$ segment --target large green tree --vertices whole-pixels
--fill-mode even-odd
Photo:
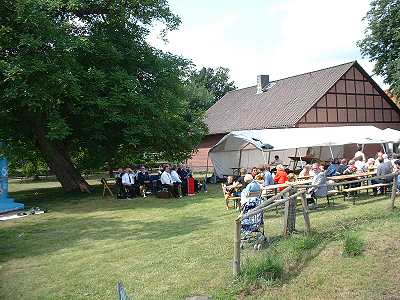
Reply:
[[[27,145],[26,151],[38,151],[56,176],[65,190],[87,190],[87,184],[76,167],[79,161],[90,159],[92,165],[102,165],[120,162],[127,157],[150,155],[168,160],[178,160],[189,156],[192,149],[200,140],[205,128],[200,115],[188,116],[188,103],[183,79],[189,76],[188,61],[153,48],[145,40],[154,22],[164,23],[167,29],[175,29],[179,25],[180,19],[171,12],[166,0],[0,0],[0,139],[5,136],[12,148],[13,142]]]
[[[214,98],[212,102],[209,106],[216,102],[224,96],[228,92],[236,89],[235,83],[230,78],[229,69],[224,67],[212,68],[206,68],[204,67],[199,70],[193,70],[189,80],[191,84],[196,86],[205,88],[212,94]]]
[[[358,42],[360,48],[363,55],[369,57],[371,61],[375,62],[374,72],[384,77],[385,82],[390,85],[391,88],[398,97],[400,96],[400,0],[375,0],[371,2],[371,7],[365,18],[367,25],[364,39]]]

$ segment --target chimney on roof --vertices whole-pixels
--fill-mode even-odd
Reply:
[[[258,75],[257,78],[257,94],[261,94],[269,84],[269,75]]]

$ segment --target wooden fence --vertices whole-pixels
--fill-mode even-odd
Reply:
[[[266,211],[281,205],[285,204],[284,217],[283,235],[287,236],[295,230],[296,209],[297,201],[297,197],[300,195],[305,227],[304,230],[306,234],[310,234],[311,228],[308,206],[306,196],[308,189],[314,187],[334,187],[364,182],[367,180],[382,179],[393,177],[392,186],[392,190],[390,200],[390,208],[393,210],[395,206],[395,200],[397,188],[397,177],[400,173],[399,171],[391,174],[360,179],[342,182],[340,183],[329,183],[321,185],[304,185],[298,184],[294,186],[289,186],[274,196],[266,200],[260,205],[251,210],[245,214],[241,214],[235,219],[234,228],[234,243],[233,266],[233,274],[236,276],[240,274],[240,261],[241,239],[241,221],[245,219]]]

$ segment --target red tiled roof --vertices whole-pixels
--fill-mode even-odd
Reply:
[[[271,82],[271,87],[260,94],[256,94],[256,86],[241,89],[229,92],[209,109],[206,113],[205,122],[209,129],[209,134],[225,133],[236,130],[293,127],[310,108],[357,62],[347,63],[324,69],[303,74],[282,79]]]

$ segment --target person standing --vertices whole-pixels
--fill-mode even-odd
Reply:
[[[353,161],[354,160],[355,160],[359,157],[361,157],[361,161],[365,163],[366,161],[366,157],[364,153],[362,148],[363,148],[362,145],[357,145],[357,150],[355,154],[354,155]]]

